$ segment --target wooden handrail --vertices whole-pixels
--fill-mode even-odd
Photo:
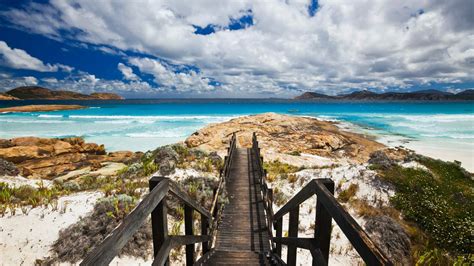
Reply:
[[[225,157],[223,169],[220,172],[218,187],[214,196],[212,205],[210,213],[213,215],[217,206],[217,202],[225,183],[225,179],[227,179],[229,172],[229,171],[231,164],[232,158],[236,148],[236,135],[237,134],[233,133],[231,138],[227,156]]]
[[[382,251],[375,245],[367,234],[353,218],[337,201],[333,195],[334,191],[334,182],[330,179],[313,179],[284,205],[281,209],[274,214],[272,209],[273,199],[268,196],[268,191],[273,191],[267,187],[265,179],[266,173],[263,167],[263,159],[260,155],[260,149],[258,146],[257,136],[253,132],[252,141],[252,150],[258,159],[258,164],[261,175],[260,181],[262,185],[262,191],[264,198],[264,202],[269,201],[269,206],[265,205],[266,214],[276,231],[276,235],[274,238],[272,230],[269,234],[272,242],[273,251],[277,256],[281,256],[281,245],[288,245],[287,260],[287,265],[296,265],[296,249],[300,248],[309,250],[313,257],[313,265],[328,264],[332,218],[338,225],[365,262],[369,265],[392,265],[392,263]],[[299,206],[314,195],[317,197],[316,210],[315,231],[314,238],[302,238],[298,237],[298,226]],[[290,214],[289,221],[288,237],[282,237],[282,233],[283,215]]]
[[[167,194],[169,187],[169,180],[165,180],[158,185],[147,195],[143,199],[105,239],[94,249],[87,255],[80,265],[108,265],[120,251],[134,233],[138,230],[155,208]]]

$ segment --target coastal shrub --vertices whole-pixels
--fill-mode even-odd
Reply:
[[[217,190],[218,181],[212,178],[202,177],[190,177],[186,179],[179,182],[181,188],[194,200],[199,204],[208,210],[211,209],[214,197],[214,190]],[[184,211],[183,204],[180,200],[170,194],[167,198],[168,208],[169,214],[178,220],[184,219]],[[225,189],[220,198],[221,204],[225,204]]]
[[[179,162],[182,162],[189,158],[188,157],[192,154],[190,149],[187,146],[179,144],[175,144],[177,145],[173,145],[172,148],[178,155],[179,157]]]
[[[214,169],[217,169],[217,167],[215,167],[210,159],[206,158],[207,159],[202,159],[197,161],[194,168],[197,170],[205,172],[213,172]]]
[[[189,196],[199,203],[205,208],[210,209],[212,205],[213,197],[214,190],[217,189],[218,184],[217,180],[211,178],[199,177],[200,178],[194,177],[190,177],[179,184],[187,191]]]
[[[158,169],[158,165],[153,162],[155,161],[152,161],[148,162],[143,162],[142,164],[143,170],[143,174],[144,176],[148,176],[154,174]]]
[[[427,233],[432,240],[427,246],[436,246],[455,254],[468,254],[473,252],[472,248],[474,227],[473,219],[474,215],[474,183],[457,164],[421,157],[418,161],[427,167],[429,171],[420,169],[406,168],[396,165],[381,171],[381,177],[395,185],[397,194],[390,199],[394,206],[400,210],[406,218],[415,222]]]
[[[345,190],[341,191],[338,196],[338,200],[344,203],[345,203],[352,199],[356,194],[359,188],[358,184],[353,183],[349,185],[349,187]]]
[[[139,198],[142,193],[144,189],[148,187],[148,183],[147,178],[143,178],[146,176],[139,176],[133,175],[124,174],[116,176],[108,176],[104,177],[92,175],[87,175],[81,178],[76,181],[70,181],[63,184],[63,187],[66,188],[66,184],[70,182],[78,183],[77,184],[81,191],[86,190],[101,190],[107,196],[122,194],[126,194],[135,198]],[[128,169],[132,169],[130,166]]]
[[[129,173],[130,166],[126,166],[124,167],[118,171],[117,170],[117,175],[120,176],[121,176],[127,173],[128,171]]]
[[[55,185],[50,188],[45,187],[42,185],[36,188],[29,185],[24,185],[17,187],[10,186],[9,184],[0,181],[0,201],[1,209],[4,210],[2,214],[4,214],[7,208],[14,211],[16,207],[20,207],[29,206],[36,207],[40,205],[47,205],[52,203],[59,198],[59,196],[68,194],[68,192],[63,190],[58,189],[56,185]]]
[[[116,195],[118,196],[109,197],[99,200],[95,205],[93,211],[90,215],[80,219],[78,222],[60,231],[59,238],[52,244],[52,251],[55,256],[42,263],[47,264],[55,264],[58,262],[64,262],[75,263],[84,258],[86,254],[92,250],[97,245],[115,228],[132,209],[136,202],[133,198],[127,195]],[[151,223],[148,221],[134,234],[118,255],[127,255],[146,258],[150,254],[151,244]]]
[[[113,191],[115,188],[116,187],[112,184],[105,184],[101,189],[103,193],[104,193],[106,197],[111,196]]]
[[[266,169],[268,174],[277,175],[287,174],[294,173],[300,170],[300,168],[286,163],[281,162],[278,160],[273,160],[275,161],[268,162],[264,162],[264,166],[263,164],[264,169]]]
[[[295,174],[288,174],[286,179],[287,179],[288,182],[293,184],[294,183],[298,180],[298,176]]]
[[[69,181],[61,184],[60,185],[61,188],[69,191],[72,192],[80,191],[81,189],[80,185],[75,181]]]
[[[267,182],[273,183],[276,179],[276,175],[272,174],[267,174],[265,178]]]
[[[176,167],[183,169],[192,168],[198,170],[198,171],[219,173],[223,166],[223,159],[215,152],[207,153],[201,150],[197,149],[191,149],[186,146],[182,144],[175,144],[170,146],[171,148],[176,154],[177,161],[176,162]]]
[[[274,203],[279,207],[287,203],[289,199],[289,197],[285,194],[277,187],[276,186],[273,190]]]
[[[290,154],[288,155],[297,156],[301,156],[301,152],[299,151],[293,151],[287,154]]]

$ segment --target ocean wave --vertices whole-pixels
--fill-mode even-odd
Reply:
[[[74,121],[70,121],[54,120],[30,120],[12,119],[0,119],[0,122],[11,123],[30,124],[58,124],[71,123],[75,123]]]
[[[134,119],[163,120],[192,120],[215,119],[231,119],[237,116],[218,116],[202,115],[180,116],[172,116],[168,115],[158,116],[141,116],[119,115],[70,115],[69,118],[84,119]]]
[[[340,122],[340,120],[338,120],[335,116],[323,115],[317,115],[315,116],[307,116],[305,117],[315,118],[319,120],[333,122]]]
[[[51,115],[45,114],[41,114],[36,117],[41,118],[62,118],[65,116],[63,115]]]
[[[179,131],[175,130],[162,130],[158,131],[150,132],[144,132],[128,133],[124,134],[128,137],[137,138],[184,138],[188,136],[188,132]]]
[[[101,124],[130,124],[134,123],[134,121],[128,120],[97,120],[99,121],[95,121],[92,123]]]
[[[415,122],[436,123],[443,123],[464,122],[470,122],[474,123],[474,115],[460,114],[456,114],[448,115],[450,114],[447,114],[443,115],[405,115],[399,116],[402,118],[411,121]]]
[[[432,133],[434,134],[420,134],[420,136],[431,138],[442,138],[461,139],[474,139],[474,135],[470,134],[455,133],[449,134],[451,133],[445,134],[438,134]]]
[[[43,120],[60,119],[67,118],[67,120],[85,121],[89,121],[98,124],[129,124],[133,123],[144,124],[153,124],[159,122],[169,122],[173,123],[178,122],[185,122],[205,124],[212,123],[223,122],[231,119],[237,117],[237,115],[233,116],[223,116],[201,115],[170,115],[148,116],[119,115],[61,115],[41,114],[37,116]]]
[[[379,113],[371,114],[355,113],[357,114],[350,114],[356,116],[373,118],[386,119],[402,119],[410,121],[419,122],[434,122],[432,123],[441,122],[474,122],[474,114],[383,114]]]

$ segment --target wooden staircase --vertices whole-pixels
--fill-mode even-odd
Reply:
[[[216,238],[215,251],[210,260],[213,265],[225,264],[234,259],[239,262],[244,260],[246,265],[258,265],[263,263],[264,253],[270,251],[269,237],[267,231],[266,219],[260,185],[252,172],[250,161],[250,149],[241,148],[237,148],[235,154],[232,159],[228,181],[226,184],[229,203],[225,205]]]
[[[256,135],[254,133],[251,148],[238,148],[235,134],[233,134],[220,178],[218,188],[214,196],[211,210],[204,209],[175,183],[167,178],[154,176],[150,180],[150,192],[110,235],[87,255],[80,265],[108,265],[138,228],[144,223],[147,217],[151,214],[152,221],[154,256],[153,265],[169,265],[168,257],[172,248],[186,246],[186,265],[297,265],[297,248],[309,250],[313,258],[313,265],[327,265],[330,247],[332,220],[336,222],[367,265],[393,265],[356,222],[334,198],[334,182],[329,179],[313,179],[282,207],[274,214],[273,209],[273,190],[266,184],[266,175]],[[172,194],[183,203],[185,214],[185,236],[168,235],[166,194]],[[316,229],[312,238],[298,238],[299,205],[315,195],[317,199],[315,221]],[[200,235],[194,228],[194,212],[199,213],[201,222]],[[226,188],[229,202],[223,207],[218,202],[224,188]],[[284,215],[289,215],[288,224],[288,236],[282,237]],[[202,256],[196,261],[195,247],[196,243],[202,243]],[[286,262],[282,259],[282,245],[287,246]]]

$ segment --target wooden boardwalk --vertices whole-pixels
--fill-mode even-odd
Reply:
[[[106,238],[88,254],[80,264],[85,266],[108,265],[138,229],[147,221],[147,217],[151,215],[154,255],[153,265],[168,265],[170,252],[175,247],[186,246],[186,265],[286,265],[293,266],[297,265],[297,248],[310,250],[314,265],[328,265],[332,223],[333,218],[367,265],[394,265],[387,257],[371,240],[367,234],[337,201],[334,195],[334,183],[331,179],[319,178],[310,181],[282,207],[277,212],[273,212],[273,190],[265,183],[265,175],[256,134],[252,135],[252,149],[236,148],[236,137],[235,132],[232,136],[217,190],[213,199],[213,205],[210,212],[194,200],[175,182],[163,176],[152,176],[149,181],[150,191],[142,200]],[[168,235],[166,196],[170,193],[184,204],[184,215],[185,235]],[[315,227],[314,238],[298,238],[299,211],[300,205],[315,195],[317,199],[316,204]],[[208,227],[218,219],[220,207],[216,207],[224,185],[230,202],[225,205],[221,215],[221,222],[219,226]],[[193,231],[195,212],[199,213],[201,224],[201,234],[197,235]],[[289,215],[288,228],[288,237],[282,237],[283,227],[283,219],[284,215]],[[195,246],[201,242],[203,254],[196,262]],[[286,262],[282,260],[282,245],[287,246]],[[275,228],[275,234],[267,226],[267,222]]]
[[[267,231],[265,214],[261,192],[260,184],[258,182],[258,172],[253,162],[255,162],[251,149],[241,148],[237,148],[232,160],[229,177],[227,180],[227,190],[229,201],[225,206],[222,216],[222,220],[217,235],[214,253],[206,264],[211,265],[225,264],[256,265],[266,264],[264,253],[270,251],[269,237]]]

